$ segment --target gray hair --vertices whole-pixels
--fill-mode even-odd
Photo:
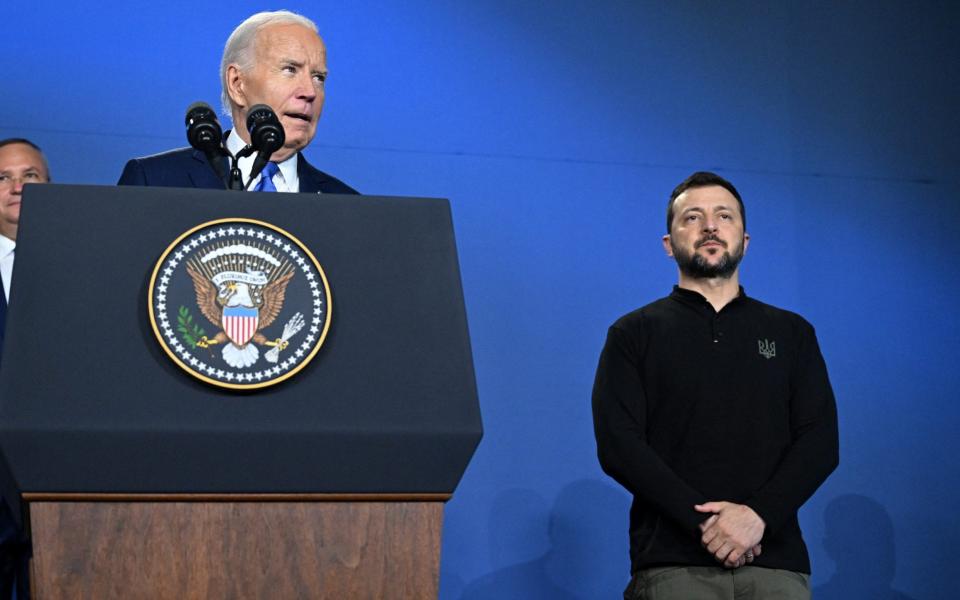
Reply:
[[[225,44],[220,70],[222,89],[221,100],[224,114],[232,116],[232,102],[228,93],[227,68],[232,64],[237,64],[241,72],[247,72],[254,66],[255,58],[255,49],[254,44],[258,31],[265,26],[279,24],[293,24],[303,26],[318,34],[318,29],[315,23],[306,17],[286,10],[269,12],[261,12],[253,15],[240,24],[232,33]]]

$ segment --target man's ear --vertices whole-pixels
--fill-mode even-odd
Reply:
[[[662,241],[663,247],[665,252],[668,257],[673,257],[673,251],[672,246],[670,242],[670,235],[669,234],[662,236]]]
[[[248,105],[246,96],[244,92],[244,77],[242,72],[236,64],[231,64],[227,67],[226,74],[226,84],[227,92],[234,105],[241,107],[245,107]]]

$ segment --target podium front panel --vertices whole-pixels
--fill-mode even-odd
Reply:
[[[453,492],[482,434],[457,255],[448,201],[435,199],[297,194],[260,194],[186,189],[50,185],[25,189],[0,383],[0,445],[20,491],[125,492],[429,492]],[[161,349],[148,318],[148,281],[160,256],[177,237],[200,224],[222,218],[256,219],[290,232],[316,256],[328,279],[332,295],[331,327],[321,350],[301,372],[273,387],[243,392],[219,388],[190,377]]]

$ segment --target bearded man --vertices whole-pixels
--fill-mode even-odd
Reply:
[[[749,298],[739,283],[739,265],[749,245],[743,201],[733,184],[712,172],[696,172],[678,185],[669,198],[663,248],[678,264],[679,280],[670,295],[621,317],[611,327],[598,366],[593,393],[593,413],[599,460],[603,470],[634,495],[630,519],[631,580],[623,596],[626,600],[767,598],[810,599],[809,560],[796,513],[838,464],[838,433],[835,401],[813,327],[798,315]]]

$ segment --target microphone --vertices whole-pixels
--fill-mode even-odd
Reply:
[[[185,123],[187,127],[187,138],[190,145],[194,148],[204,153],[221,182],[226,178],[221,158],[227,155],[222,145],[222,130],[214,110],[207,104],[203,102],[195,102],[188,107],[185,119]]]
[[[282,125],[273,110],[265,104],[258,104],[251,107],[246,120],[246,124],[250,137],[252,147],[257,153],[250,174],[250,178],[246,187],[248,188],[255,177],[259,175],[273,153],[282,148],[285,141],[285,133]]]
[[[209,105],[203,102],[195,102],[188,107],[185,120],[187,128],[187,139],[192,147],[205,153],[212,152],[218,152],[221,146],[222,136],[222,130],[215,113]]]

